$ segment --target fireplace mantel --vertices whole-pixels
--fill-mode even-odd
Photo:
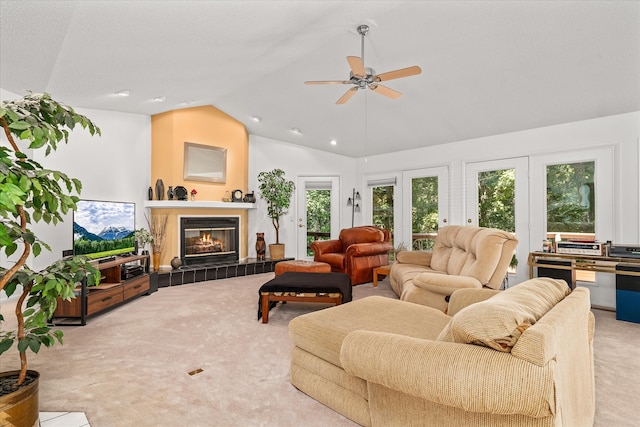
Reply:
[[[256,203],[225,202],[219,201],[188,201],[166,200],[153,200],[151,201],[144,201],[144,208],[180,209],[191,209],[195,208],[208,209],[256,209]]]

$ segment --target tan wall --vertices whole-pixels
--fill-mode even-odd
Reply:
[[[202,201],[221,201],[226,191],[240,189],[246,194],[248,183],[248,135],[244,125],[221,111],[211,106],[205,106],[172,111],[152,116],[151,185],[155,189],[155,181],[162,178],[165,188],[165,194],[169,186],[184,186],[188,192],[195,188],[198,192],[196,199]],[[227,148],[227,166],[226,183],[212,183],[197,181],[187,181],[183,180],[184,142],[188,142]],[[209,215],[240,216],[241,231],[240,240],[241,247],[240,258],[247,257],[248,227],[248,216],[246,210],[186,209],[152,209],[152,214],[169,214],[165,245],[161,257],[161,265],[168,265],[173,257],[178,255],[178,215]]]

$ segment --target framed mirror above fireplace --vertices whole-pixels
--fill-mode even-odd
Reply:
[[[212,146],[190,142],[184,142],[184,180],[211,182],[216,183],[226,183],[226,167],[227,149],[225,148]]]

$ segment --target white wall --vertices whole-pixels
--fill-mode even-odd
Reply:
[[[44,158],[44,151],[33,153],[33,157],[46,168],[58,170],[73,178],[77,178],[84,184],[80,198],[85,199],[136,202],[136,228],[148,227],[144,216],[143,202],[146,199],[150,176],[151,131],[150,116],[143,115],[77,108],[72,106],[77,112],[86,116],[102,130],[102,136],[92,136],[80,126],[70,134],[68,145],[61,142],[57,151]],[[72,249],[72,215],[68,214],[64,221],[56,226],[43,224],[35,224],[31,227],[36,235],[51,246],[51,253],[45,250],[36,258],[31,258],[27,264],[32,268],[38,270],[61,258],[63,250]],[[22,97],[0,89],[1,99],[14,99]],[[2,265],[10,261],[0,258]]]
[[[257,202],[257,208],[249,211],[249,257],[255,257],[255,237],[257,232],[265,232],[265,240],[267,244],[275,242],[275,231],[270,219],[266,215],[267,209],[265,201],[260,198],[258,187],[257,175],[263,171],[268,171],[278,168],[283,170],[287,179],[296,182],[299,176],[338,176],[340,180],[340,200],[344,202],[340,206],[340,229],[351,225],[351,212],[346,205],[347,198],[351,196],[351,191],[355,186],[361,193],[363,188],[358,188],[359,180],[356,184],[355,159],[344,156],[318,150],[311,149],[250,134],[249,143],[249,191],[255,191]],[[280,222],[280,242],[285,244],[285,256],[290,257],[295,257],[297,253],[297,231],[296,210],[298,205],[295,193],[289,212]]]

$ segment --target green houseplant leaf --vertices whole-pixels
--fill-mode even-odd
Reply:
[[[16,310],[17,329],[9,331],[2,329],[4,319],[0,315],[0,356],[16,345],[21,364],[18,386],[24,382],[27,369],[27,351],[38,352],[42,346],[48,347],[57,342],[62,343],[62,331],[53,330],[49,320],[55,311],[58,300],[69,300],[74,297],[74,289],[84,280],[88,286],[97,284],[100,276],[98,270],[83,256],[58,261],[41,271],[34,271],[26,265],[29,255],[39,256],[43,248],[51,250],[29,227],[32,222],[59,223],[68,211],[76,209],[77,196],[69,194],[73,191],[79,194],[82,183],[61,172],[46,169],[23,153],[16,144],[14,138],[28,140],[30,149],[45,149],[46,155],[57,148],[59,142],[68,142],[69,131],[79,124],[93,135],[101,135],[100,129],[84,116],[76,113],[72,108],[53,100],[49,94],[29,94],[20,99],[0,102],[0,122],[7,138],[8,146],[0,145],[0,237],[0,251],[6,255],[19,254],[18,260],[9,268],[0,267],[0,289],[10,296],[17,292],[19,296],[16,307],[27,307],[22,310]]]
[[[266,200],[267,204],[267,215],[271,220],[276,232],[276,244],[279,244],[279,233],[280,225],[279,221],[281,217],[287,214],[291,201],[295,185],[292,181],[286,179],[284,170],[277,169],[267,172],[260,172],[258,175],[258,180],[260,184],[259,188],[262,198]]]

